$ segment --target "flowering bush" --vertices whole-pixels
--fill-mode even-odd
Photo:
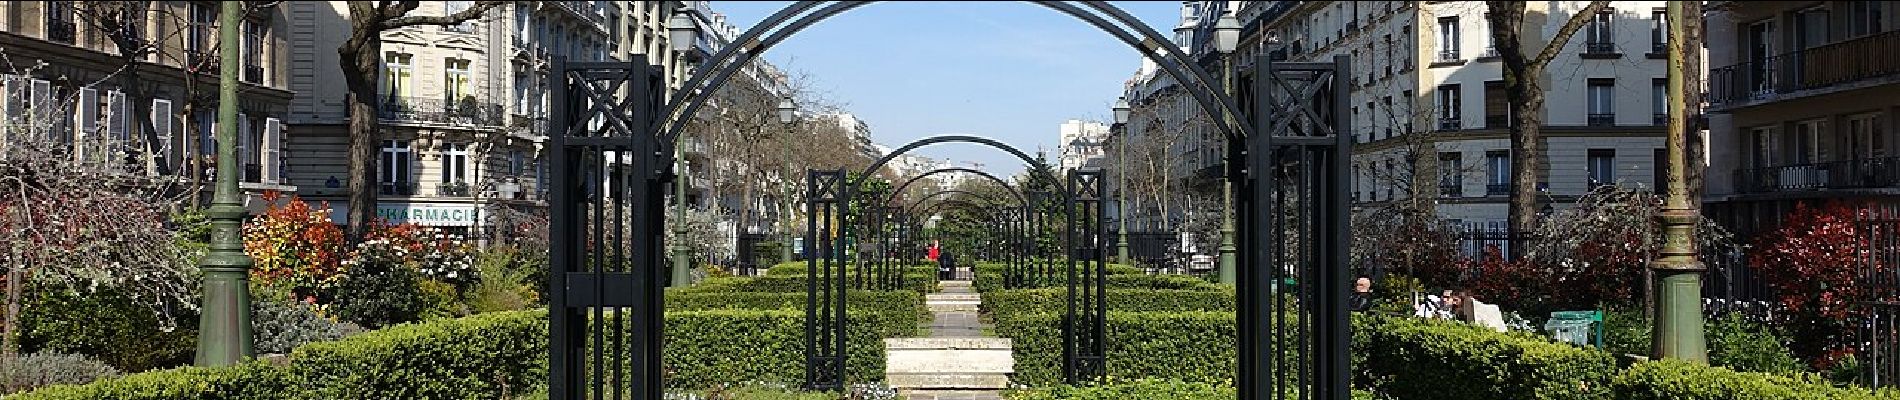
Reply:
[[[1854,325],[1866,312],[1855,303],[1877,300],[1872,286],[1859,281],[1866,274],[1889,272],[1893,266],[1877,263],[1879,257],[1869,257],[1868,232],[1859,220],[1861,209],[1843,202],[1831,202],[1817,207],[1800,204],[1785,217],[1780,227],[1757,238],[1749,254],[1749,263],[1780,296],[1780,303],[1786,310],[1776,322],[1797,339],[1792,349],[1818,369],[1824,369],[1851,352],[1849,335],[1854,331]]]
[[[280,194],[266,191],[264,198],[269,205],[265,213],[250,220],[243,226],[244,250],[253,260],[252,278],[260,283],[286,288],[294,294],[308,299],[326,291],[335,285],[340,277],[347,248],[342,230],[329,218],[327,205],[314,210],[309,204],[294,196],[282,205],[277,205]]]

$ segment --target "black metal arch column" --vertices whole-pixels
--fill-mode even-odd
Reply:
[[[657,95],[663,86],[657,71],[641,55],[628,62],[570,62],[558,57],[552,65],[552,110],[550,209],[549,342],[549,397],[572,400],[586,394],[655,399],[661,397],[661,342],[663,265],[661,239],[665,183],[670,182],[671,145],[657,138],[651,128],[661,104]]]
[[[1241,162],[1228,173],[1236,184],[1241,262],[1239,295],[1240,374],[1237,380],[1242,398],[1261,398],[1269,394],[1295,394],[1300,399],[1342,400],[1349,398],[1349,317],[1346,309],[1349,166],[1352,140],[1350,115],[1344,112],[1350,100],[1350,69],[1346,56],[1336,57],[1332,63],[1275,63],[1262,54],[1242,79],[1255,133],[1241,146],[1231,146],[1230,159]]]
[[[1103,219],[1106,213],[1103,197],[1103,173],[1098,170],[1082,170],[1069,172],[1067,185],[1069,193],[1065,200],[1066,222],[1065,247],[1066,259],[1066,306],[1062,329],[1064,337],[1064,380],[1073,385],[1092,383],[1106,376],[1104,287],[1106,271],[1105,256],[1106,231]]]
[[[846,311],[847,266],[850,262],[847,241],[850,197],[853,191],[845,185],[851,181],[843,170],[820,171],[810,170],[807,181],[807,230],[806,243],[814,243],[816,251],[807,260],[807,299],[805,332],[806,346],[806,387],[815,390],[836,390],[843,387],[846,377],[845,329],[847,324]]]

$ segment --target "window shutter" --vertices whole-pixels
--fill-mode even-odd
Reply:
[[[106,142],[110,144],[104,148],[108,158],[132,147],[127,128],[129,113],[125,111],[127,103],[123,92],[116,90],[112,90],[107,93],[105,116]]]
[[[0,95],[4,95],[4,101],[0,101],[0,117],[4,117],[3,125],[9,128],[9,134],[13,133],[15,128],[23,122],[26,97],[23,77],[15,75],[0,75]]]
[[[75,116],[74,153],[80,160],[87,160],[91,149],[94,135],[98,127],[99,111],[97,93],[95,89],[89,88],[80,88],[78,96]]]
[[[54,118],[59,115],[56,111],[58,108],[54,96],[53,90],[48,80],[40,79],[31,79],[31,85],[30,106],[33,111],[30,129],[39,134],[51,136],[53,131],[47,128],[53,126]]]
[[[263,134],[262,172],[264,183],[271,184],[277,184],[282,178],[282,161],[281,156],[282,136],[280,119],[274,118],[266,118]]]
[[[158,137],[159,147],[155,155],[158,159],[158,163],[167,166],[176,171],[173,161],[178,157],[174,155],[172,102],[165,99],[153,99],[151,107],[151,118],[154,136]]]
[[[245,166],[249,165],[251,161],[256,159],[248,151],[252,149],[251,127],[247,115],[240,113],[237,119],[238,125],[236,151],[238,171],[241,177],[246,173]]]

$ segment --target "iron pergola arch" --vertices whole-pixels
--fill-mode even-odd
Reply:
[[[571,399],[589,393],[636,399],[659,399],[663,387],[660,367],[662,271],[663,184],[676,179],[673,159],[684,125],[735,72],[773,46],[810,25],[871,2],[804,2],[783,9],[742,35],[689,77],[688,85],[669,99],[659,71],[638,54],[628,62],[570,62],[558,57],[551,72],[563,82],[552,87],[552,133],[551,229],[550,318],[550,398]],[[1343,204],[1351,119],[1339,111],[1349,107],[1348,61],[1342,56],[1329,63],[1282,63],[1278,68],[1264,55],[1257,55],[1235,96],[1225,92],[1163,36],[1106,2],[1031,2],[1089,23],[1156,61],[1161,70],[1184,84],[1191,99],[1216,121],[1230,145],[1228,176],[1237,181],[1244,265],[1276,267],[1241,270],[1239,396],[1249,399],[1290,390],[1305,399],[1346,399],[1344,280],[1345,243]],[[834,364],[821,368],[808,365],[807,376],[827,389],[843,383],[842,335],[836,335]],[[852,181],[841,171],[811,171],[808,186],[828,186],[838,194],[853,192],[870,171]],[[1282,276],[1300,279],[1296,306],[1274,305],[1285,297],[1270,296]],[[1298,351],[1277,348],[1274,334],[1300,336]],[[836,292],[835,321],[843,326],[843,273]],[[1046,165],[1031,162],[1036,175],[1056,178]],[[850,195],[813,198],[847,206]],[[817,371],[834,368],[831,381],[817,378]],[[1303,318],[1276,319],[1279,312],[1299,312]],[[1073,213],[1075,192],[1063,187]],[[1297,88],[1287,84],[1298,79],[1313,82]],[[1065,369],[1075,363],[1065,350]],[[1308,208],[1282,214],[1295,204]],[[1282,225],[1300,233],[1284,235]],[[808,317],[811,325],[829,322]]]
[[[989,180],[1001,186],[1013,195],[1020,201],[1026,201],[1021,192],[1005,180],[984,171],[962,167],[945,167],[924,172],[909,178],[899,185],[895,187],[887,197],[885,203],[887,204],[894,200],[897,195],[901,193],[911,185],[927,177],[947,173],[970,173]]]

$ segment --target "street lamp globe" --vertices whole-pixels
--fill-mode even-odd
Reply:
[[[1219,18],[1214,27],[1214,40],[1217,51],[1221,53],[1231,53],[1237,49],[1241,26],[1235,13],[1231,11],[1226,12]]]
[[[1125,124],[1129,119],[1131,111],[1129,103],[1126,101],[1125,97],[1119,97],[1113,107],[1113,115],[1115,123],[1120,124]]]
[[[796,113],[797,109],[794,100],[789,96],[784,96],[779,100],[777,107],[778,118],[781,123],[788,124],[793,123],[796,118]]]
[[[682,9],[674,13],[667,23],[668,37],[672,51],[686,51],[691,49],[696,39],[696,25],[688,11]]]

